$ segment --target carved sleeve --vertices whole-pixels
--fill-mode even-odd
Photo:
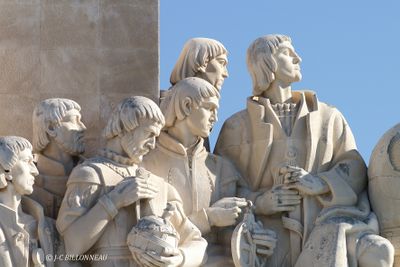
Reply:
[[[7,241],[5,237],[5,235],[2,229],[0,227],[0,266],[8,267],[12,267],[13,266],[12,264],[10,252],[10,249],[7,243]]]
[[[115,217],[118,212],[110,199],[105,195],[103,195],[103,187],[95,170],[88,166],[82,166],[74,169],[69,179],[67,187],[66,196],[64,197],[57,221],[57,228],[62,236],[64,237],[66,253],[71,254],[82,254],[88,251],[97,241],[100,237],[104,229],[111,220]]]
[[[184,261],[182,266],[201,266],[206,259],[205,254],[206,249],[207,245],[207,241],[201,237],[201,233],[199,229],[188,219],[184,213],[183,209],[182,204],[178,202],[173,202],[176,208],[174,213],[171,219],[171,222],[174,226],[180,236],[179,244],[179,248],[184,256]]]
[[[358,195],[365,189],[367,179],[366,178],[366,166],[356,147],[355,141],[351,130],[342,115],[335,109],[329,122],[325,127],[328,127],[327,136],[321,138],[326,138],[327,151],[331,151],[332,154],[329,163],[323,164],[330,166],[316,174],[327,183],[331,193],[319,196],[320,201],[324,206],[345,205],[355,205],[358,199]]]

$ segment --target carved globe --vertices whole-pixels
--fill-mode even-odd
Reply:
[[[177,248],[179,241],[179,236],[175,229],[169,221],[170,220],[156,216],[152,215],[141,218],[138,222],[136,226],[134,226],[128,236],[127,241],[131,253],[135,255],[136,253],[140,254],[144,252],[151,253],[158,255],[164,256],[168,256],[165,252],[165,248]]]

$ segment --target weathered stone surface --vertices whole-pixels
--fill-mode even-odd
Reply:
[[[30,95],[33,97],[38,91],[40,80],[40,72],[39,49],[37,48],[24,47],[20,48],[10,48],[0,49],[0,94],[9,94],[25,96]],[[0,111],[5,110],[1,106]],[[8,119],[3,117],[0,119]]]
[[[107,95],[110,93],[118,93],[131,94],[138,91],[143,92],[144,95],[154,100],[156,100],[154,96],[158,96],[158,78],[153,76],[158,71],[157,60],[154,56],[155,51],[144,49],[139,49],[135,50],[104,50],[100,56],[100,77],[99,88],[101,93]]]
[[[53,49],[58,47],[75,48],[95,48],[97,35],[97,27],[99,8],[95,1],[89,1],[85,4],[77,5],[73,3],[63,2],[60,3],[55,1],[51,4],[46,4],[47,0],[41,7],[42,12],[41,19],[41,47],[44,49]]]
[[[31,46],[39,47],[39,42],[40,22],[38,18],[40,17],[40,5],[15,4],[13,0],[9,3],[5,4],[3,3],[0,7],[0,47],[4,47],[15,48]]]
[[[1,136],[12,135],[17,132],[21,136],[30,139],[32,134],[31,119],[31,115],[35,105],[37,101],[37,97],[12,94],[4,94],[2,93],[0,98],[1,116]],[[29,120],[26,119],[27,115],[25,114],[29,114]]]
[[[41,93],[47,93],[60,94],[64,92],[79,94],[97,94],[97,86],[99,63],[96,50],[94,49],[85,49],[59,48],[61,49],[49,50],[42,50],[40,56],[41,66],[40,64],[41,74]]]
[[[159,5],[158,0],[126,0],[122,1],[100,0],[0,0],[0,94],[1,102],[0,113],[14,116],[0,116],[0,135],[11,134],[31,138],[32,130],[31,114],[36,103],[46,98],[61,97],[73,99],[82,106],[83,120],[87,126],[88,155],[94,152],[99,142],[101,131],[112,109],[101,107],[105,103],[113,103],[131,95],[142,95],[156,100],[159,92],[158,29],[158,19]],[[17,119],[18,123],[13,122]]]

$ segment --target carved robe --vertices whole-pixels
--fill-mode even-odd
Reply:
[[[77,254],[81,253],[108,255],[106,261],[97,261],[91,262],[91,266],[119,266],[124,267],[137,266],[132,257],[127,244],[127,237],[132,228],[137,222],[135,206],[131,205],[117,210],[106,195],[121,181],[126,177],[135,176],[136,167],[122,164],[103,157],[98,157],[86,161],[73,170],[67,184],[67,191],[61,207],[57,223],[57,227],[60,233],[65,236],[65,245],[67,253]],[[175,190],[162,179],[146,171],[144,172],[159,185],[159,192],[155,198],[148,201],[140,200],[142,209],[141,216],[154,215],[161,216],[168,202],[174,203],[177,209],[171,217],[171,221],[180,236],[179,248],[185,256],[183,266],[198,266],[202,263],[207,243],[201,236],[200,232],[187,218],[183,213],[181,200]],[[92,222],[104,219],[106,223],[102,229],[94,229],[94,236],[87,236],[88,229],[93,229]],[[75,237],[70,238],[66,233],[67,229],[72,227]],[[84,243],[81,251],[76,251],[77,243]]]
[[[59,253],[59,242],[57,239],[57,232],[54,226],[54,221],[51,219],[44,216],[42,207],[38,203],[27,197],[23,197],[21,203],[23,211],[33,217],[36,221],[34,229],[35,235],[33,238],[30,234],[22,225],[17,222],[17,217],[16,212],[1,204],[0,205],[0,266],[5,267],[33,267],[34,265],[32,258],[37,256],[37,250],[43,250],[44,256],[49,255],[53,257],[56,252]],[[50,267],[55,266],[54,261],[47,261],[44,259],[45,266]]]
[[[144,157],[143,166],[155,174],[163,178],[177,190],[183,200],[183,205],[185,212],[193,223],[199,228],[209,243],[208,253],[210,258],[208,264],[215,259],[211,259],[213,255],[224,254],[220,247],[216,246],[210,246],[210,244],[216,244],[219,238],[223,239],[225,237],[218,237],[219,232],[221,235],[221,228],[212,228],[209,223],[206,209],[218,200],[227,197],[232,197],[237,195],[237,187],[242,186],[242,191],[247,190],[239,174],[231,163],[219,156],[207,152],[203,144],[203,139],[200,139],[193,149],[190,156],[184,146],[175,139],[163,131],[160,135],[155,149],[151,151]],[[228,260],[232,260],[229,251],[230,243],[228,242],[227,256]],[[228,266],[227,260],[223,266]]]
[[[63,164],[47,157],[41,154],[35,154],[38,169],[40,174],[35,179],[34,190],[30,197],[43,206],[45,215],[54,219],[56,219],[66,190],[66,186],[69,174],[70,173],[66,173]]]
[[[293,98],[299,109],[290,134],[285,132],[268,99],[257,97],[250,97],[247,101],[247,108],[235,114],[225,122],[218,139],[215,152],[231,160],[249,184],[252,190],[262,193],[283,182],[278,177],[279,168],[286,165],[295,165],[324,180],[330,188],[329,193],[315,196],[304,196],[300,207],[293,213],[282,212],[266,216],[258,216],[266,227],[272,228],[278,235],[278,244],[268,266],[276,267],[295,266],[348,266],[356,266],[357,255],[354,248],[358,239],[349,239],[350,244],[346,244],[346,238],[353,234],[377,232],[376,218],[370,211],[368,200],[364,192],[366,184],[366,166],[356,148],[354,138],[346,121],[338,110],[319,101],[312,92],[293,92]],[[313,230],[333,233],[329,242],[320,235],[313,234]]]

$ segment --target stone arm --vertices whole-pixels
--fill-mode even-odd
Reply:
[[[181,266],[193,267],[198,266],[205,262],[206,258],[205,253],[207,246],[207,241],[201,237],[201,233],[199,229],[192,223],[184,213],[182,202],[176,190],[168,183],[168,202],[174,205],[176,208],[171,218],[171,222],[174,226],[180,237],[179,244],[179,250],[181,251],[184,258],[183,262]]]
[[[10,253],[10,248],[6,239],[4,233],[2,229],[0,229],[0,266],[5,267],[13,267]]]
[[[359,194],[365,189],[367,180],[366,173],[366,166],[356,147],[355,141],[351,130],[343,117],[337,110],[331,118],[327,141],[327,146],[332,145],[332,157],[324,162],[323,161],[319,172],[316,175],[324,181],[328,185],[329,189],[328,193],[317,196],[322,205],[325,207],[340,205],[349,205],[351,206],[357,204]]]
[[[67,189],[65,196],[62,203],[56,224],[58,230],[64,239],[65,245],[65,249],[67,254],[81,255],[88,251],[96,242],[101,236],[108,223],[117,215],[118,211],[110,199],[105,195],[101,196],[102,186],[98,183],[93,183],[98,179],[96,172],[91,168],[87,166],[75,168],[71,174]]]

